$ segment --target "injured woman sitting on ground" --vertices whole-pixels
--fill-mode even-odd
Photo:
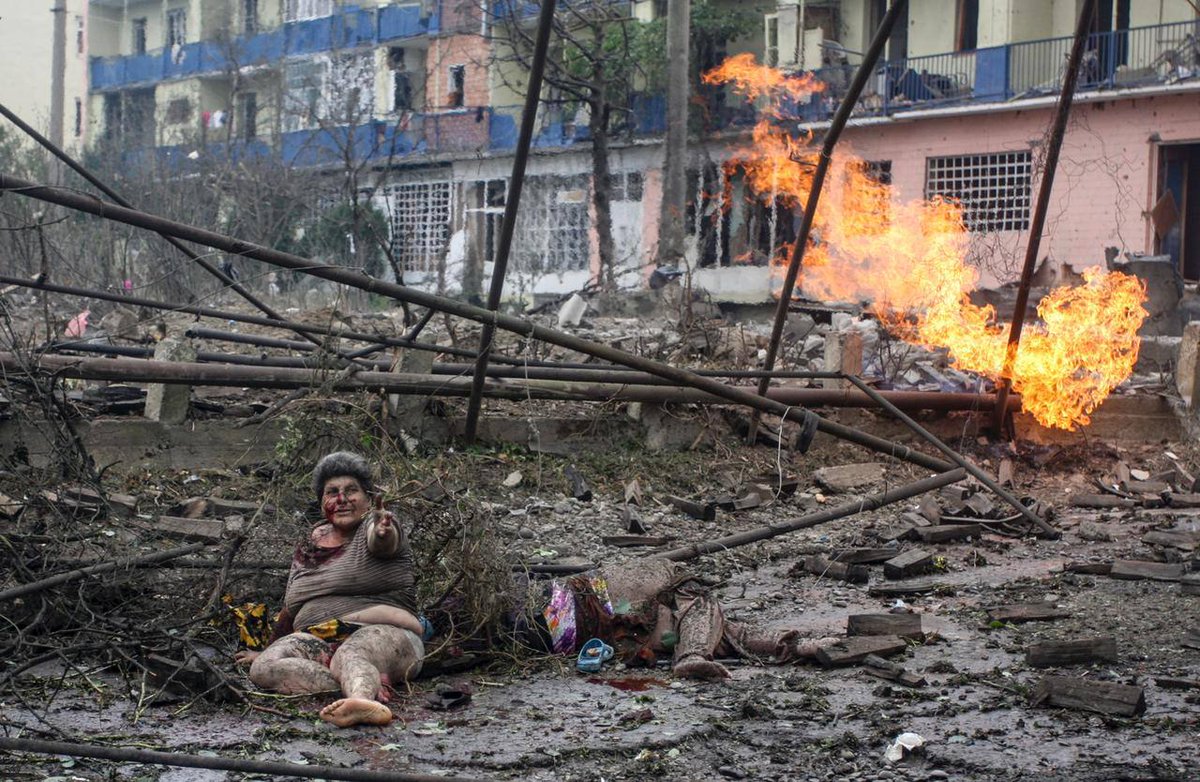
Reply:
[[[275,627],[274,640],[263,652],[238,652],[237,662],[250,665],[249,678],[259,687],[287,694],[313,694],[340,691],[344,697],[320,710],[320,718],[339,726],[390,723],[393,714],[385,704],[390,686],[414,678],[421,669],[424,652],[421,623],[416,614],[413,561],[406,533],[396,517],[378,504],[371,467],[360,455],[337,451],[322,458],[313,471],[313,487],[326,520],[311,530],[297,547],[288,577],[283,610]]]

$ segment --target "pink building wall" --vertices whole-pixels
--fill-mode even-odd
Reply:
[[[1158,196],[1157,167],[1160,144],[1200,141],[1200,92],[1192,91],[1075,103],[1062,150],[1040,252],[1041,257],[1082,268],[1103,263],[1105,247],[1115,246],[1122,252],[1153,253],[1154,239],[1147,214]],[[847,128],[842,144],[865,160],[892,160],[893,198],[905,200],[923,197],[926,157],[1034,149],[1035,172],[1042,156],[1041,145],[1052,121],[1052,106],[1028,109],[896,120]],[[973,257],[985,271],[984,284],[1013,279],[1018,273],[1029,234],[1024,231],[974,235]],[[1040,178],[1035,176],[1032,195],[1035,199]]]

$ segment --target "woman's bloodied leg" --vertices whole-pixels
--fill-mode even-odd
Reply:
[[[386,725],[392,718],[391,710],[380,701],[385,686],[413,679],[420,671],[425,648],[419,636],[408,630],[388,625],[369,625],[356,631],[338,648],[330,664],[330,670],[339,683],[344,697],[320,711],[321,718],[342,727],[358,724]]]
[[[330,647],[325,641],[306,633],[293,633],[274,642],[255,659],[249,670],[249,677],[254,684],[262,688],[289,695],[312,694],[338,690],[338,683],[327,667]]]
[[[708,597],[698,597],[682,605],[676,611],[676,631],[677,637],[674,655],[673,670],[677,676],[700,679],[728,678],[730,674],[726,668],[712,659],[715,651],[724,636],[724,619],[718,602]]]

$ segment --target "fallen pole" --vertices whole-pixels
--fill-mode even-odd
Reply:
[[[393,771],[377,771],[329,766],[213,756],[204,756],[181,753],[31,739],[0,737],[0,750],[103,760],[230,771],[288,777],[316,778],[352,782],[479,782],[472,778]]]
[[[803,516],[793,520],[765,526],[709,541],[697,543],[671,550],[655,556],[675,561],[684,561],[696,558],[705,554],[717,552],[764,540],[862,512],[872,510],[922,494],[959,481],[966,476],[966,470],[958,468],[852,502]]]
[[[116,302],[128,306],[136,306],[166,311],[179,312],[205,317],[295,331],[300,328],[307,332],[356,341],[373,343],[371,350],[377,349],[379,345],[429,351],[474,358],[473,350],[413,341],[406,338],[397,338],[324,326],[305,324],[234,312],[196,305],[176,304],[104,291],[60,284],[0,274],[0,283],[10,284],[30,289]]]
[[[1038,195],[1030,223],[1029,238],[1021,274],[1007,346],[997,391],[997,400],[993,415],[993,431],[999,435],[1003,430],[1007,412],[1006,402],[1010,389],[1031,287],[1054,179],[1072,102],[1085,43],[1089,35],[1096,8],[1096,0],[1085,0],[1080,11],[1057,108],[1046,149],[1046,155]]]
[[[6,601],[47,590],[54,587],[94,575],[118,569],[142,566],[164,562],[203,550],[208,544],[198,543],[138,557],[114,560],[58,574],[41,580],[20,585],[0,592],[0,602]]]
[[[135,208],[127,201],[63,150],[35,130],[5,106],[0,103],[0,113],[88,182],[110,198],[116,203],[128,208]],[[268,316],[281,321],[281,316],[268,305],[253,295],[234,279],[168,234],[158,233],[161,238],[191,261],[195,263],[226,286],[230,288],[253,306]],[[320,344],[320,340],[301,330],[295,330],[297,334],[314,344]]]
[[[558,365],[551,362],[536,362],[528,366],[488,366],[487,377],[521,378],[621,384],[674,385],[668,381],[646,373],[623,370],[617,365]],[[319,368],[327,365],[314,358],[263,354],[237,354],[200,351],[195,355],[200,363],[226,363],[298,368]],[[153,348],[84,341],[51,343],[45,349],[52,354],[58,354],[62,351],[142,358],[151,358],[154,353]],[[474,364],[433,362],[430,373],[439,375],[472,376]],[[803,379],[842,378],[840,373],[813,372],[809,373],[783,373],[783,378],[798,375]],[[376,359],[367,361],[367,368],[383,372],[391,371],[394,361]],[[740,373],[718,370],[696,370],[705,377],[746,377]],[[967,394],[974,400],[981,401],[985,396]],[[943,396],[942,392],[929,392],[933,398]],[[989,405],[994,401],[990,395],[985,395]]]
[[[801,407],[791,406],[757,395],[751,390],[730,386],[683,369],[629,353],[620,349],[542,326],[520,318],[378,279],[344,268],[313,263],[296,255],[239,240],[214,232],[111,204],[65,189],[39,185],[0,173],[0,190],[55,204],[123,223],[170,234],[185,240],[254,259],[409,303],[429,307],[482,323],[491,322],[499,328],[654,374],[679,384],[698,388],[735,403],[776,415],[869,449],[937,471],[947,470],[952,464],[905,446],[821,417]]]
[[[895,0],[884,16],[826,132],[811,183],[800,227],[796,237],[778,300],[770,338],[763,367],[771,371],[774,367],[798,272],[802,266],[825,178],[832,159],[834,149],[859,97],[869,78],[874,75],[875,64],[883,51],[897,18],[906,7],[907,0]],[[752,420],[749,435],[750,442],[755,440],[758,419],[757,414]],[[758,393],[764,396],[767,386],[766,380],[759,380]]]
[[[492,312],[499,309],[524,181],[526,167],[535,127],[552,26],[557,0],[542,0],[530,66],[520,129],[505,198],[505,206],[493,264],[493,269],[485,307]],[[479,418],[482,392],[497,324],[484,320],[482,326],[465,423],[464,439],[469,446],[475,439]]]
[[[231,387],[287,389],[326,387],[331,391],[369,391],[393,394],[450,397],[470,396],[472,365],[463,365],[463,374],[420,374],[362,370],[346,376],[328,370],[265,366],[259,357],[243,357],[247,365],[156,361],[137,358],[112,358],[96,359],[44,353],[32,360],[38,369],[57,376],[91,380]],[[487,397],[513,400],[536,399],[591,401],[635,401],[665,404],[729,404],[725,398],[698,389],[662,383],[654,385],[584,379],[576,381],[519,377],[488,378],[482,387]],[[873,408],[879,405],[870,395],[847,389],[776,387],[769,389],[767,398],[788,406],[822,406],[844,408]],[[912,409],[953,410],[990,409],[990,395],[910,391],[882,392],[891,405]],[[27,363],[11,352],[0,352],[0,371],[15,375],[25,371]],[[511,369],[492,367],[488,369],[510,373]]]
[[[969,473],[1016,510],[1027,520],[1039,528],[1048,537],[1054,539],[1061,537],[1060,533],[1026,506],[1016,497],[1007,491],[995,480],[981,469],[959,454],[901,410],[878,391],[872,388],[860,378],[852,375],[845,375],[845,379],[852,383],[861,391],[911,429],[915,433],[943,453],[946,457]]]

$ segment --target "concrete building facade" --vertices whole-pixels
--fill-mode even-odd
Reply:
[[[25,0],[0,4],[0,49],[6,53],[0,60],[0,83],[4,83],[3,104],[40,132],[67,149],[78,151],[85,147],[89,125],[88,104],[88,40],[91,33],[87,0]]]
[[[511,62],[495,26],[508,3],[455,0],[337,2],[333,0],[91,0],[86,28],[91,55],[90,130],[93,142],[152,149],[157,159],[182,167],[200,155],[275,155],[290,166],[335,168],[347,150],[381,174],[382,185],[371,197],[388,218],[395,253],[409,284],[476,293],[488,274],[507,191],[523,93],[522,69]],[[924,0],[909,4],[843,138],[846,146],[892,184],[893,201],[947,196],[963,201],[975,261],[991,283],[1011,278],[1028,237],[1028,218],[1040,176],[1040,155],[1082,0]],[[1102,261],[1108,246],[1120,253],[1169,255],[1186,279],[1200,279],[1200,16],[1189,0],[1102,0],[1092,25],[1042,252],[1055,265],[1085,266]],[[746,144],[757,109],[724,92],[699,94],[689,160],[692,201],[687,211],[694,282],[721,300],[764,303],[772,298],[769,260],[791,231],[794,218],[748,197],[745,183],[724,164]],[[506,295],[527,297],[577,290],[599,273],[588,112],[579,101],[546,89],[528,169]],[[748,53],[787,71],[811,70],[828,87],[793,111],[789,131],[820,137],[889,0],[782,0],[753,18],[749,32],[722,42],[708,56]],[[661,196],[663,100],[633,77],[624,121],[614,125],[610,156],[614,250],[620,281],[635,285],[646,279],[654,255]],[[654,24],[667,3],[639,0],[614,6],[639,23]],[[745,4],[714,2],[730,11]]]

